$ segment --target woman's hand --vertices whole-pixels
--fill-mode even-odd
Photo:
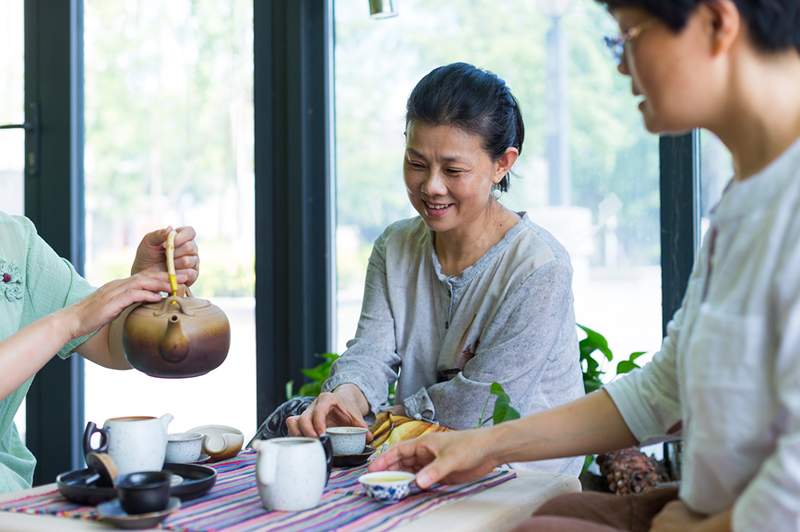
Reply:
[[[416,482],[420,488],[425,489],[438,482],[457,484],[479,479],[492,471],[497,464],[490,455],[493,440],[491,429],[472,430],[431,434],[395,445],[369,465],[369,471],[396,470],[411,471],[417,473]]]
[[[366,399],[361,391],[356,385],[346,384],[339,387],[333,392],[322,392],[300,416],[290,416],[286,421],[289,434],[295,436],[318,437],[325,433],[328,426],[351,426],[368,428],[364,419],[363,408],[367,403]],[[366,439],[371,440],[369,432]]]
[[[127,307],[135,303],[160,301],[162,297],[160,292],[168,292],[170,288],[167,274],[163,272],[142,272],[125,279],[112,281],[104,285],[88,297],[77,303],[59,311],[66,319],[67,332],[72,339],[80,337],[99,329],[114,319]],[[187,281],[185,274],[178,274],[178,283]]]
[[[134,274],[145,271],[166,272],[166,260],[165,249],[167,237],[171,231],[171,226],[148,233],[138,246],[135,259],[130,272]],[[190,286],[196,281],[199,275],[199,261],[198,248],[195,240],[196,232],[191,226],[177,228],[175,240],[175,264],[176,274],[183,275],[185,280],[181,283]]]

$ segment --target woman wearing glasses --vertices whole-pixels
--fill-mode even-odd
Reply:
[[[583,395],[571,290],[571,265],[563,247],[524,213],[512,212],[497,199],[508,188],[510,172],[522,148],[525,131],[518,103],[503,80],[492,74],[462,62],[434,69],[417,84],[407,102],[406,139],[403,174],[409,200],[420,216],[390,225],[376,241],[369,262],[362,311],[355,337],[334,367],[321,395],[299,416],[289,417],[286,423],[289,434],[315,436],[324,433],[329,426],[346,425],[366,426],[366,418],[386,408],[388,386],[397,381],[397,400],[392,412],[458,429],[477,427],[493,381],[502,384],[517,409],[526,414],[567,402]],[[578,475],[583,461],[567,459],[538,464],[534,467]]]
[[[681,490],[659,490],[630,498],[595,494],[568,495],[547,503],[524,527],[531,530],[774,530],[800,530],[800,273],[800,30],[800,4],[795,0],[750,1],[742,0],[605,0],[622,31],[621,38],[609,41],[620,54],[619,72],[629,77],[647,128],[654,133],[678,133],[701,127],[712,131],[726,144],[735,161],[735,175],[711,217],[711,226],[697,260],[681,310],[674,317],[661,351],[648,366],[576,402],[495,427],[456,434],[434,435],[398,445],[372,465],[372,469],[415,469],[421,488],[438,481],[458,482],[478,477],[501,463],[604,452],[679,434],[684,440]]]
[[[159,291],[169,291],[168,275],[164,270],[164,244],[169,230],[160,230],[147,234],[139,246],[131,270],[133,275],[129,278],[113,281],[95,290],[78,274],[70,263],[59,257],[39,235],[29,219],[0,212],[0,361],[0,489],[0,493],[25,489],[31,486],[36,459],[23,443],[14,424],[14,417],[27,392],[36,373],[56,354],[64,359],[76,352],[92,362],[113,369],[130,369],[121,346],[121,324],[113,325],[113,320],[128,306],[135,303],[158,301],[161,297]],[[194,229],[187,227],[178,230],[175,253],[178,283],[189,285],[197,279],[199,262]]]

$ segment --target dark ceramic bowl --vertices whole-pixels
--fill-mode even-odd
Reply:
[[[129,514],[139,514],[162,511],[168,506],[170,495],[170,473],[163,471],[150,471],[146,472],[137,472],[128,474],[119,479],[117,483],[117,490],[121,506]]]

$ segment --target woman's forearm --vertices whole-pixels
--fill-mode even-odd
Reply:
[[[491,440],[495,449],[492,453],[492,457],[497,464],[558,458],[606,452],[611,450],[629,447],[638,443],[608,394],[603,389],[570,403],[511,422],[501,424],[491,429]]]
[[[69,321],[71,317],[63,311],[59,311],[36,321],[20,330],[13,335],[0,342],[0,375],[4,375],[0,382],[0,400],[4,399],[42,368],[63,346],[73,339],[71,333],[72,327]]]

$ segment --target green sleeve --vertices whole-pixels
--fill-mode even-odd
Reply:
[[[27,296],[30,300],[34,315],[31,321],[38,319],[80,301],[93,292],[94,288],[82,277],[78,274],[70,262],[58,256],[52,248],[37,234],[33,224],[26,220],[29,226],[28,255],[26,276]],[[62,358],[68,358],[76,348],[92,336],[95,332],[73,340],[64,346],[57,354]]]

